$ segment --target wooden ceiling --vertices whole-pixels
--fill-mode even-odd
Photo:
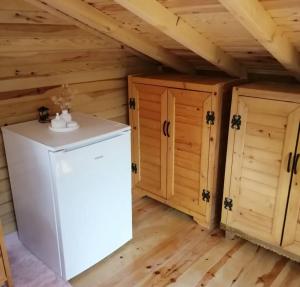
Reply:
[[[73,50],[66,65],[73,65],[72,59],[76,59],[79,50],[89,54],[89,66],[97,66],[97,59],[106,59],[108,66],[111,58],[107,56],[122,48],[123,52],[117,55],[121,59],[124,52],[127,58],[129,53],[147,60],[152,59],[181,72],[195,72],[195,70],[222,70],[231,75],[242,77],[247,73],[286,75],[292,75],[296,78],[300,79],[300,0],[294,0],[157,0],[149,0],[145,1],[135,0],[74,0],[70,1],[52,0],[20,0],[2,0],[0,8],[0,35],[2,39],[0,47],[1,55],[20,51],[26,47],[27,52],[44,47],[40,35],[47,33],[49,45],[55,43],[57,49],[66,50]],[[24,34],[30,34],[35,36],[29,41],[24,41]],[[30,29],[25,29],[23,24],[32,25]],[[11,31],[10,36],[6,39],[7,31]],[[130,47],[130,49],[123,49],[123,45]]]
[[[230,2],[234,5],[239,5],[244,6],[247,1],[253,3],[259,1],[253,0],[245,1],[235,0],[159,0],[160,3],[170,11],[180,17],[198,32],[235,59],[244,66],[245,66],[248,72],[257,73],[285,74],[286,70],[255,37],[253,34],[248,31],[229,9],[229,5],[225,8],[225,2]],[[198,69],[209,68],[214,69],[215,67],[208,64],[193,53],[148,24],[143,21],[121,6],[108,0],[84,0],[113,18],[117,21],[120,20],[131,29],[145,35],[168,49],[173,53],[180,55],[195,65]],[[282,31],[299,52],[300,48],[300,1],[296,0],[264,0],[259,2],[265,11]],[[300,57],[298,53],[298,60],[294,60],[298,65]],[[136,1],[117,1],[114,2],[138,2]],[[252,11],[254,18],[258,11]],[[265,23],[262,23],[262,29],[266,29]],[[283,53],[287,51],[281,49],[278,53]]]

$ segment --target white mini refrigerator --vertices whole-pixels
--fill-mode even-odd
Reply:
[[[95,118],[82,114],[74,114],[73,118],[81,125],[78,130],[67,133],[57,133],[49,130],[48,125],[33,121],[9,126],[2,128],[8,165],[19,238],[27,248],[53,270],[66,280],[70,279],[98,262],[120,247],[132,238],[131,174],[130,135],[130,127],[120,123]]]

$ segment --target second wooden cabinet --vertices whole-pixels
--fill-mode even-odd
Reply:
[[[300,114],[300,87],[269,85],[249,84],[234,89],[231,111],[231,124],[229,135],[224,192],[224,202],[222,216],[222,223],[225,228],[254,241],[299,260],[300,256],[300,188],[298,161],[300,154],[299,132]]]
[[[224,153],[219,153],[220,148],[226,146],[226,134],[221,133],[221,126],[228,121],[230,96],[230,88],[235,81],[227,79],[193,78],[169,76],[156,76],[152,77],[129,77],[129,95],[130,121],[132,128],[133,181],[135,190],[167,204],[193,216],[196,221],[204,226],[209,228],[213,227],[218,216],[215,212],[216,203],[220,197],[222,174],[224,167]],[[225,96],[229,97],[226,102],[227,106],[224,102]],[[217,174],[221,179],[218,183]]]

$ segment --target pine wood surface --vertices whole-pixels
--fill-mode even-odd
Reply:
[[[110,287],[119,286],[126,287],[143,286],[147,287],[151,286],[156,287],[168,286],[189,287],[204,286],[213,287],[251,287],[256,286],[267,287],[298,287],[300,278],[300,265],[293,262],[270,251],[238,238],[231,240],[225,239],[223,232],[217,229],[210,232],[206,231],[198,225],[188,216],[148,198],[136,198],[133,204],[133,215],[134,239],[104,260],[70,281],[73,287],[79,287]]]
[[[202,35],[215,44],[241,64],[246,67],[249,72],[276,74],[286,74],[286,71],[279,63],[231,13],[217,0],[157,0],[160,3],[177,16],[180,21],[184,21]],[[163,27],[156,28],[111,0],[84,0],[111,17],[118,20],[129,29],[151,39],[167,49],[172,53],[183,58],[200,69],[215,69],[215,67],[187,48],[188,44],[183,45],[166,35],[166,33],[161,31]],[[300,2],[296,0],[260,0],[261,4],[276,24],[278,28],[282,29],[283,33],[296,48],[299,52],[300,45],[299,36],[299,26]]]
[[[234,206],[232,212],[228,212],[227,224],[232,227],[240,230],[252,236],[270,243],[280,244],[285,210],[290,178],[290,174],[285,172],[287,163],[286,156],[294,147],[298,129],[298,124],[294,121],[289,119],[293,113],[297,113],[299,118],[298,104],[246,97],[233,98],[233,105],[238,100],[238,109],[237,113],[241,115],[242,121],[241,129],[235,132],[235,136],[233,156],[232,175],[230,187],[230,198],[232,198]]]
[[[139,84],[133,86],[133,94],[136,100],[136,107],[139,111],[138,125],[139,127],[139,143],[138,147],[139,159],[137,163],[139,180],[137,186],[140,186],[162,198],[166,198],[167,186],[166,178],[167,168],[167,138],[161,136],[161,128],[165,119],[167,118],[167,112],[166,108],[167,100],[167,88],[163,87]]]
[[[173,39],[198,55],[227,73],[232,76],[241,77],[246,77],[247,73],[244,67],[243,67],[233,58],[227,53],[226,53],[218,46],[206,37],[201,34],[192,26],[172,12],[162,4],[155,0],[149,0],[145,2],[142,2],[138,0],[114,0],[119,4],[158,30],[159,30],[172,39]]]
[[[260,6],[264,10],[263,15],[268,15],[276,31],[280,31],[274,45],[274,57],[267,50],[247,28],[254,30],[250,24],[246,28],[217,0],[158,0],[155,6],[163,7],[167,15],[172,15],[171,28],[162,22],[157,24],[158,13],[151,24],[111,0],[87,0],[83,1],[97,9],[105,19],[116,24],[111,26],[124,28],[127,33],[119,33],[120,38],[125,44],[112,39],[118,31],[114,29],[106,30],[99,27],[97,31],[89,26],[65,14],[61,17],[60,12],[54,9],[54,14],[47,10],[48,6],[39,0],[2,0],[0,4],[0,41],[1,61],[5,62],[19,58],[18,67],[3,64],[4,69],[0,69],[0,75],[9,76],[32,76],[32,73],[45,75],[48,71],[35,64],[36,59],[54,73],[56,69],[62,71],[69,70],[81,70],[87,68],[81,61],[86,58],[88,65],[93,66],[94,57],[87,56],[87,50],[97,55],[99,65],[113,65],[111,59],[116,57],[102,57],[110,53],[120,56],[119,61],[124,62],[141,57],[150,61],[150,57],[172,66],[179,70],[216,70],[227,57],[233,61],[226,61],[227,70],[238,70],[233,67],[238,65],[246,68],[249,73],[288,75],[288,71],[283,66],[295,72],[299,58],[297,52],[300,48],[299,29],[300,1],[294,0],[259,0]],[[209,48],[209,45],[197,45],[196,38],[200,38],[213,45],[214,49]],[[188,26],[188,31],[192,31],[187,38],[185,33],[173,33]],[[213,65],[200,56],[198,50],[203,50],[203,57],[208,54]],[[140,39],[152,44],[146,49],[142,47]],[[46,59],[52,58],[49,51],[57,53],[57,58],[50,62]],[[131,41],[137,50],[129,48]],[[25,63],[32,58],[34,59],[31,65]],[[168,17],[161,17],[161,21],[165,21]],[[224,53],[211,52],[215,49]],[[29,3],[39,3],[38,7]],[[121,0],[127,5],[130,1]],[[168,30],[172,37],[167,36]],[[64,58],[63,63],[58,59]],[[274,58],[278,58],[282,65]],[[286,57],[293,60],[286,61]]]
[[[104,35],[86,31],[74,25],[67,19],[56,17],[46,11],[36,7],[22,0],[3,0],[0,4],[0,83],[0,92],[52,86],[67,83],[77,83],[115,78],[122,78],[131,73],[142,72],[153,61],[128,48],[123,44]],[[144,69],[137,70],[137,66],[143,67],[144,63]]]
[[[299,94],[299,86],[284,86],[256,84],[246,84],[234,89],[231,110],[231,118],[237,114],[241,116],[241,129],[229,129],[225,178],[223,200],[232,199],[232,210],[222,207],[222,227],[254,242],[299,261],[300,251],[299,222],[300,199],[299,194],[299,181],[298,174],[294,174],[294,154],[300,153],[296,149],[298,139],[300,115]]]
[[[231,87],[240,81],[229,78],[195,76],[167,75],[149,75],[133,76],[129,78],[129,99],[135,99],[135,109],[129,108],[130,122],[133,131],[132,138],[133,163],[137,165],[137,173],[133,173],[133,187],[136,192],[147,195],[193,216],[198,223],[207,228],[213,228],[217,223],[221,209],[219,208],[223,183],[223,172],[225,159],[222,155],[225,151],[225,146],[218,143],[227,141],[227,127],[229,119],[229,106],[225,103],[230,101]],[[207,122],[207,112],[214,112],[214,124]],[[203,197],[203,192],[209,193],[209,200]]]
[[[173,117],[170,117],[171,123],[170,131],[171,135],[169,143],[171,144],[168,162],[171,164],[172,168],[168,175],[169,180],[171,183],[168,192],[169,200],[178,205],[182,205],[205,216],[207,204],[202,200],[201,190],[208,189],[208,176],[210,132],[210,126],[203,124],[206,120],[206,111],[212,110],[212,97],[210,93],[175,89],[169,89],[168,92],[170,106],[169,110],[173,113]]]

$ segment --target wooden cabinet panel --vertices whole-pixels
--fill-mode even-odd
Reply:
[[[163,87],[139,84],[134,84],[132,87],[135,100],[136,109],[133,116],[134,125],[133,129],[133,133],[135,133],[135,138],[133,143],[135,156],[134,161],[137,165],[137,177],[135,180],[136,186],[163,198],[166,198],[167,147],[167,137],[162,135],[162,129],[164,122],[167,118],[167,89]]]
[[[231,176],[225,181],[225,196],[233,201],[232,211],[223,210],[226,225],[249,236],[268,243],[280,245],[290,181],[290,172],[287,172],[289,153],[294,151],[296,142],[298,125],[295,126],[295,119],[299,117],[299,104],[287,102],[241,96],[234,96],[232,104],[232,117],[236,114],[241,115],[241,124],[240,129],[230,129],[230,137],[232,148],[228,150],[232,157],[230,164]]]
[[[202,191],[207,190],[208,182],[208,177],[210,125],[206,123],[206,113],[212,109],[212,98],[211,93],[174,89],[168,89],[168,116],[170,123],[170,135],[168,143],[168,199],[176,205],[181,205],[186,208],[200,214],[205,215],[206,207],[207,202],[202,199]]]
[[[296,151],[294,155],[294,166],[292,170],[292,180],[290,194],[288,204],[284,230],[282,243],[282,247],[289,252],[300,256],[300,192],[299,161],[296,165],[295,159],[300,155],[299,132],[300,132],[298,128],[298,143]],[[295,120],[295,125],[300,128],[300,112]]]

